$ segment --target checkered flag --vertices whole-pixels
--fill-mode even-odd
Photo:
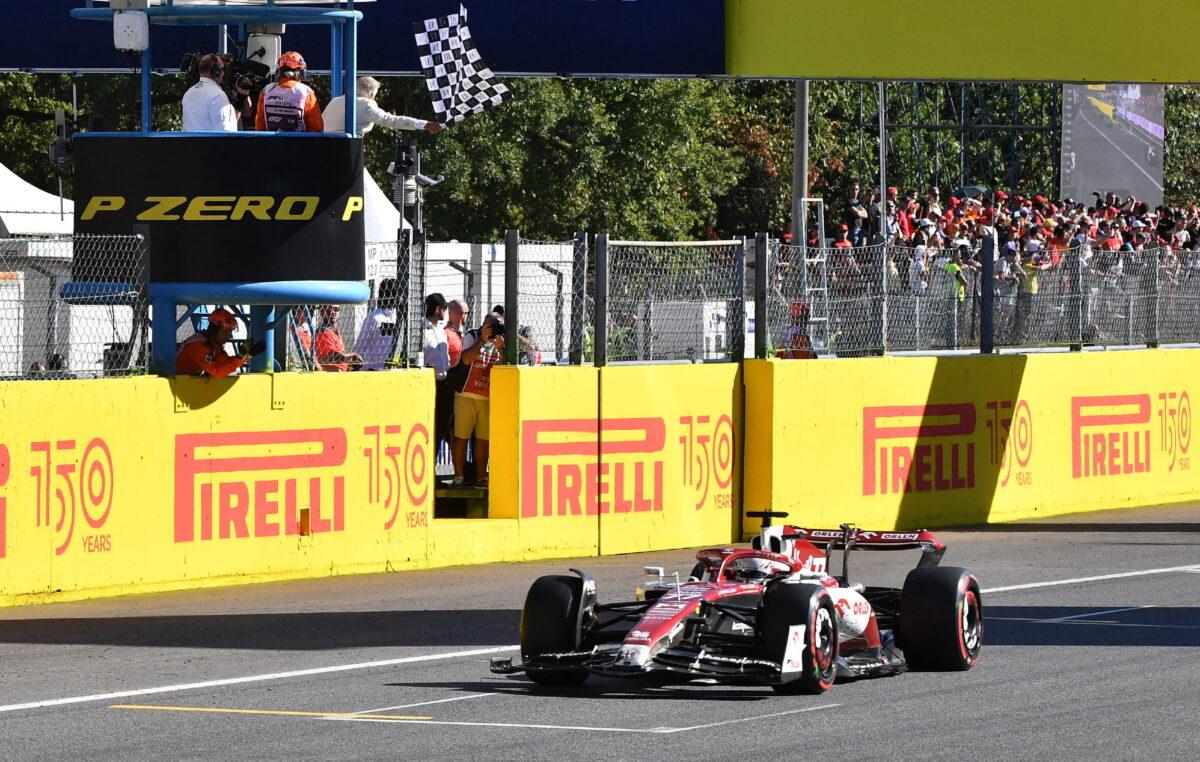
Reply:
[[[493,72],[482,64],[480,53],[475,49],[467,22],[467,10],[460,5],[459,13],[414,23],[414,31],[422,68],[431,97],[436,121],[443,126],[459,122],[471,115],[479,113],[499,105],[508,97],[509,91],[505,85],[494,80]]]

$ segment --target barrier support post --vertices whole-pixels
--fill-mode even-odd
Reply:
[[[268,348],[274,348],[274,335],[275,309],[274,305],[251,305],[250,314],[249,338],[251,342],[262,339]],[[254,372],[268,372],[274,370],[273,355],[271,351],[264,351],[251,358],[250,368]]]
[[[994,353],[994,280],[995,238],[989,235],[984,237],[981,250],[980,307],[980,354],[988,355]]]
[[[754,356],[758,359],[764,359],[768,357],[769,324],[767,312],[767,298],[769,259],[769,242],[767,233],[758,233],[755,238],[754,273]],[[802,261],[801,268],[805,266]]]
[[[582,363],[583,326],[585,317],[585,296],[587,272],[587,233],[578,231],[574,237],[575,244],[573,254],[570,326],[569,363],[575,367]]]
[[[593,334],[593,363],[595,367],[605,367],[607,359],[608,321],[608,235],[603,233],[596,236],[596,251],[594,297]]]
[[[879,347],[881,355],[886,355],[888,348],[888,309],[889,305],[888,288],[888,267],[890,244],[885,242],[880,248],[878,283],[880,290],[880,313],[879,326],[880,330]]]
[[[509,230],[505,232],[505,350],[505,363],[517,366],[519,359],[518,329],[519,323],[519,260],[520,238],[519,230]]]
[[[746,257],[747,239],[743,236],[734,252],[734,283],[727,318],[726,332],[727,336],[727,345],[731,362],[741,362],[745,357],[745,329]]]

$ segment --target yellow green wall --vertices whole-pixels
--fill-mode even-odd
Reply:
[[[1200,4],[1192,0],[1172,0],[1153,5],[1152,44],[1126,28],[1143,20],[1139,10],[1120,0],[1013,0],[994,6],[951,0],[930,0],[914,6],[887,0],[859,0],[855,2],[829,2],[825,0],[726,0],[726,69],[730,76],[865,79],[1080,81],[1097,82],[1200,82],[1200,62],[1192,53],[1192,38],[1200,23]]]

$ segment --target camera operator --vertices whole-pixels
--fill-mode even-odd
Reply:
[[[207,54],[199,58],[198,65],[199,79],[185,94],[182,100],[183,120],[183,130],[187,132],[237,132],[239,116],[222,86],[228,64],[217,54]],[[247,118],[251,109],[245,82],[239,81],[236,85],[236,94],[242,108],[242,115]]]

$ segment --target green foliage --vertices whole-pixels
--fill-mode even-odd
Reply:
[[[1168,86],[1166,92],[1165,148],[1164,157],[1164,199],[1167,204],[1183,206],[1200,202],[1200,124],[1200,88],[1193,86]]]
[[[447,181],[427,195],[427,222],[433,239],[498,240],[506,228],[519,228],[527,239],[563,240],[579,229],[633,239],[721,238],[787,229],[790,216],[792,155],[793,83],[756,81],[523,79],[509,82],[515,97],[501,108],[469,119],[436,137],[420,135],[426,174],[445,174]],[[961,120],[964,109],[974,125],[1017,123],[1026,129],[980,129],[970,134],[965,181],[988,186],[1054,191],[1057,172],[1057,131],[1029,128],[1056,124],[1062,89],[1053,85],[1019,84],[892,83],[888,88],[889,122],[943,124],[939,130],[891,129],[888,156],[889,185],[954,189],[963,181]],[[0,161],[39,187],[55,192],[58,178],[46,152],[54,135],[53,109],[70,107],[74,83],[82,122],[98,115],[107,130],[138,130],[140,97],[136,72],[89,76],[0,74]],[[810,195],[838,199],[855,178],[868,187],[877,181],[877,98],[873,83],[813,81],[810,92]],[[1179,86],[1167,90],[1166,197],[1181,204],[1200,197],[1200,88]],[[429,99],[421,79],[389,79],[380,96],[380,104],[390,111],[428,117]],[[166,131],[180,127],[179,101],[185,88],[181,74],[154,78],[154,128]],[[387,186],[386,168],[395,150],[395,136],[378,128],[365,139],[366,165],[380,183]],[[329,82],[316,77],[311,83],[326,100]],[[62,178],[69,196],[69,172]]]

